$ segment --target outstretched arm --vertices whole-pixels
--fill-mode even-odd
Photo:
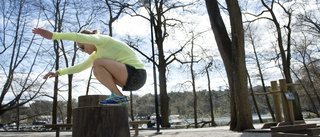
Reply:
[[[54,34],[50,31],[40,28],[36,28],[32,29],[32,32],[35,34],[39,34],[43,37],[47,39],[52,39],[53,35]]]

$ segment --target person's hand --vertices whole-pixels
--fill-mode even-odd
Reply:
[[[36,28],[32,29],[32,32],[35,34],[39,34],[43,37],[47,39],[52,39],[53,35],[53,33],[47,30],[40,28]]]
[[[59,75],[59,72],[57,71],[54,72],[52,71],[48,72],[43,78],[44,79],[55,77]]]

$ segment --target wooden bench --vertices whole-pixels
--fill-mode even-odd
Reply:
[[[271,131],[272,137],[295,137],[314,136],[318,136],[320,133],[320,128],[317,127],[317,124],[299,124],[297,125],[290,125],[274,127],[271,127]]]
[[[310,136],[318,136],[320,133],[320,128],[318,127],[316,128],[308,128],[307,131],[307,135]]]
[[[132,125],[135,130],[135,134],[137,137],[138,133],[138,129],[139,131],[138,126],[140,124],[146,124],[151,121],[147,120],[144,120],[146,121],[130,121],[129,124]]]
[[[65,128],[71,128],[72,126],[72,124],[45,124],[44,127],[47,128],[51,128],[56,131],[56,137],[59,137],[60,133],[60,128],[64,127]]]

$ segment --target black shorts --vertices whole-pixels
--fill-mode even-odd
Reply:
[[[126,64],[127,72],[128,72],[128,76],[126,84],[123,88],[123,91],[132,91],[140,89],[145,83],[146,81],[146,70],[144,69],[135,69],[135,68],[131,66]]]

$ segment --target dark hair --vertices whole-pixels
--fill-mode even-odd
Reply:
[[[99,34],[99,30],[95,30],[91,31],[86,29],[86,30],[81,31],[81,33],[86,34]]]

